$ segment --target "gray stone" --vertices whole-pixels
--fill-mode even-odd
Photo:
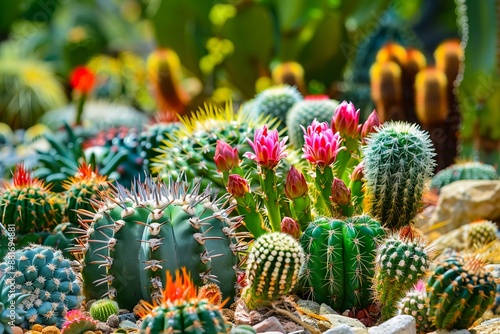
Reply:
[[[127,313],[123,314],[119,314],[118,317],[121,323],[122,322],[126,320],[130,321],[134,323],[136,322],[136,319],[134,313]]]
[[[300,299],[297,301],[297,305],[301,308],[304,309],[309,312],[315,314],[320,314],[320,304],[317,303],[313,301]]]
[[[104,334],[109,334],[113,332],[113,329],[109,326],[104,323],[100,322],[99,321],[96,327],[96,330],[100,331]]]
[[[407,315],[398,315],[377,326],[372,327],[367,330],[371,334],[416,334],[416,324],[415,320],[413,316]]]
[[[283,326],[280,322],[276,317],[270,317],[253,326],[257,333],[272,332],[278,332],[284,334],[286,334],[286,331]]]
[[[104,323],[109,326],[113,328],[118,328],[120,321],[119,317],[117,315],[113,314],[107,319],[108,320]]]
[[[444,329],[440,329],[433,332],[428,333],[431,334],[452,334],[450,333],[457,334],[468,334],[472,333],[465,329],[454,329],[450,331]]]
[[[332,314],[323,314],[325,315],[321,315],[326,318],[330,321],[332,328],[340,325],[345,324],[351,327],[355,327],[359,328],[366,329],[366,326],[363,324],[357,319],[352,318],[340,315]]]
[[[319,313],[320,315],[331,314],[338,314],[337,312],[332,309],[329,305],[322,303],[320,306]]]
[[[479,325],[470,329],[470,333],[475,334],[499,334],[500,332],[500,318],[495,318],[484,321]]]
[[[133,329],[137,329],[139,328],[136,323],[132,322],[128,320],[124,320],[119,324],[119,328],[128,329],[126,330]]]
[[[326,334],[354,334],[353,330],[352,332],[352,327],[346,324],[341,324],[341,325],[333,327],[325,332],[323,333]]]

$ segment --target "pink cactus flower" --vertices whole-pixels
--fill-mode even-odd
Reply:
[[[269,130],[266,125],[261,129],[256,129],[254,136],[254,141],[247,139],[254,152],[246,152],[243,156],[255,161],[260,167],[271,169],[275,168],[277,166],[281,159],[287,156],[285,149],[286,148],[285,144],[288,138],[286,136],[280,143],[279,139],[278,130]]]
[[[292,218],[288,217],[284,217],[282,220],[281,225],[281,232],[286,233],[298,240],[301,234],[301,231],[300,226],[297,222],[297,221]]]
[[[355,109],[355,106],[350,102],[343,101],[336,109],[334,116],[332,118],[331,128],[334,133],[338,131],[342,137],[357,138],[360,128],[359,123],[359,115],[360,111]]]
[[[294,166],[292,166],[287,176],[285,183],[285,194],[289,199],[293,199],[301,197],[307,194],[308,188],[306,180],[303,174],[298,171]]]
[[[231,174],[228,179],[227,190],[230,194],[236,197],[242,197],[249,192],[249,186],[248,181],[239,175],[237,174]]]
[[[336,177],[335,177],[332,184],[330,200],[335,204],[342,205],[346,205],[350,203],[351,197],[351,192],[350,190],[342,180]]]
[[[331,128],[329,128],[328,124],[324,122],[320,123],[316,119],[308,126],[304,136],[305,142],[303,149],[303,158],[306,158],[310,162],[321,167],[325,167],[331,165],[335,160],[339,152],[346,147],[341,147],[341,139],[339,133],[334,134]]]
[[[235,167],[239,166],[239,156],[237,148],[233,148],[228,144],[222,140],[218,140],[217,143],[215,152],[214,157],[214,161],[217,167],[220,172],[227,172],[231,170]]]
[[[375,132],[377,127],[381,124],[377,114],[376,110],[373,110],[373,111],[369,116],[363,125],[361,131],[361,135],[362,143],[365,144],[365,140],[368,135],[373,132]]]
[[[350,177],[351,180],[354,181],[359,181],[363,179],[364,175],[364,162],[362,161],[355,167]]]

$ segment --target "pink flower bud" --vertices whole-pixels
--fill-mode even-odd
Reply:
[[[336,109],[335,113],[332,119],[331,127],[333,132],[338,132],[344,137],[356,138],[358,135],[359,113],[361,111],[355,109],[354,105],[350,102],[343,101]]]
[[[287,176],[285,184],[285,193],[288,198],[293,200],[293,199],[301,197],[307,194],[308,188],[306,180],[303,174],[299,172],[296,168],[292,166]]]
[[[281,159],[287,156],[285,149],[286,148],[285,144],[288,138],[286,136],[280,143],[279,139],[278,130],[273,130],[269,131],[266,125],[261,129],[255,130],[254,139],[253,143],[250,139],[246,139],[254,152],[246,152],[243,156],[255,161],[259,166],[270,169],[276,167]]]
[[[373,110],[373,111],[365,122],[362,127],[361,132],[362,143],[365,144],[365,138],[371,133],[376,131],[376,127],[380,126],[380,121],[377,114],[376,110]]]
[[[301,232],[300,225],[292,218],[288,217],[284,217],[282,220],[281,225],[281,232],[286,233],[297,239],[300,237]]]
[[[229,193],[235,197],[241,197],[245,196],[245,194],[249,192],[249,186],[248,181],[239,175],[237,174],[230,174],[228,180],[227,189],[228,193]]]
[[[341,179],[335,177],[333,183],[332,182],[331,195],[330,200],[335,204],[342,205],[346,205],[350,203],[351,197],[351,192],[350,190]]]
[[[320,123],[316,119],[308,126],[304,136],[305,142],[303,149],[303,158],[305,158],[312,163],[321,167],[325,167],[330,165],[334,162],[339,151],[346,148],[341,146],[341,139],[339,133],[333,133],[326,122]]]
[[[222,140],[218,140],[217,143],[214,158],[215,163],[217,167],[220,172],[226,172],[231,170],[239,165],[239,157],[237,148],[233,148],[228,144]]]
[[[351,175],[350,179],[353,181],[359,181],[363,179],[364,175],[364,165],[363,161],[356,166]]]

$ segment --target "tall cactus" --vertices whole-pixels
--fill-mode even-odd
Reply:
[[[388,228],[395,229],[410,224],[415,217],[426,183],[432,175],[434,164],[434,153],[428,134],[420,129],[418,125],[400,122],[387,122],[380,127],[378,132],[372,134],[367,140],[367,146],[363,148],[364,160],[364,173],[367,181],[366,185],[369,192],[368,208],[373,216],[378,219]]]
[[[154,181],[149,177],[143,182],[136,182],[130,191],[118,185],[117,189],[101,199],[99,211],[89,216],[85,235],[81,238],[79,251],[83,252],[83,266],[84,292],[87,298],[100,298],[106,295],[117,301],[121,308],[132,309],[140,299],[156,300],[160,297],[166,271],[174,271],[181,266],[186,266],[193,275],[197,286],[212,280],[220,285],[224,298],[233,298],[235,293],[237,254],[238,244],[233,232],[238,226],[240,218],[229,218],[233,206],[227,206],[228,196],[216,198],[209,187],[200,190],[201,181],[191,185],[184,180]]]
[[[301,286],[305,297],[313,299],[319,303],[327,303],[336,310],[342,312],[355,306],[367,307],[372,303],[371,294],[374,269],[373,263],[377,246],[378,238],[384,237],[384,231],[378,222],[365,215],[348,218],[344,221],[336,219],[319,218],[310,224],[300,238],[300,243],[305,253],[306,260],[301,273]]]

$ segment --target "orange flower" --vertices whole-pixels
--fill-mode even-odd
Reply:
[[[81,93],[87,95],[93,90],[95,83],[95,77],[94,73],[84,66],[76,67],[71,74],[70,79],[70,84],[72,88],[76,91]]]

